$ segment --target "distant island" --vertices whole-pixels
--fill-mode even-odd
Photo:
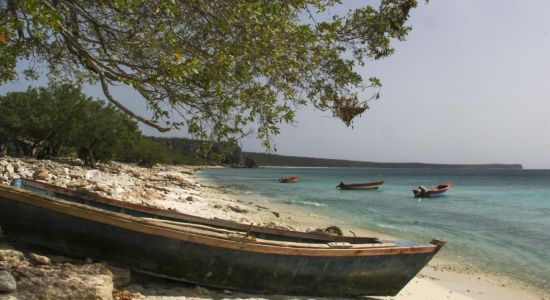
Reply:
[[[442,164],[420,163],[397,163],[377,162],[357,161],[337,159],[333,159],[306,157],[293,156],[270,154],[251,152],[243,152],[244,157],[254,160],[258,166],[296,167],[358,167],[381,168],[404,168],[427,169],[452,169],[475,170],[520,170],[524,167],[520,164],[500,164],[496,163],[492,164]]]

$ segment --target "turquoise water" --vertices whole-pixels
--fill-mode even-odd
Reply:
[[[420,242],[428,242],[433,237],[445,239],[449,243],[441,253],[444,257],[457,261],[475,264],[482,270],[520,280],[548,291],[550,284],[550,170],[484,171],[385,169],[311,168],[261,168],[257,169],[210,169],[198,173],[206,180],[251,198],[287,203],[343,220],[351,226],[369,229],[393,235],[399,238]],[[430,186],[452,181],[453,186],[448,196],[418,200],[413,198],[411,190],[421,184]],[[380,191],[340,191],[334,187],[341,181],[348,183],[386,180]],[[295,184],[281,184],[276,181],[281,177],[299,175],[302,181]]]

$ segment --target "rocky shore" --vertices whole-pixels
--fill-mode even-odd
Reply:
[[[293,229],[293,227],[280,221],[280,213],[263,206],[231,198],[222,191],[202,185],[194,179],[192,174],[200,168],[183,166],[156,166],[149,168],[115,162],[97,165],[95,169],[86,168],[78,159],[41,160],[0,157],[0,184],[9,184],[13,180],[18,178],[38,180],[59,186],[90,191],[106,197],[169,210],[211,218],[223,218],[248,224],[252,223],[273,227]],[[229,291],[214,291],[201,287],[146,280],[145,284],[131,282],[130,271],[114,267],[102,262],[94,262],[89,259],[81,261],[63,257],[31,253],[14,249],[3,241],[0,235],[0,300],[9,299],[162,299],[164,297],[177,295],[177,299],[197,299],[226,297],[234,294]],[[253,299],[258,297],[239,294],[243,297]]]
[[[243,201],[221,190],[200,184],[193,176],[199,168],[184,166],[155,166],[151,168],[143,168],[135,165],[118,163],[100,164],[94,169],[87,168],[78,160],[69,159],[49,160],[21,159],[0,156],[0,184],[8,184],[15,178],[34,179],[73,189],[83,189],[108,197],[149,206],[212,218],[220,218],[272,227],[307,230],[335,225],[345,227],[345,221],[331,219],[298,210],[290,205],[277,205],[270,203]],[[6,243],[0,234],[0,300],[27,299],[106,299],[173,300],[206,299],[299,299],[303,298],[269,295],[254,295],[223,290],[210,289],[190,284],[168,281],[142,275],[89,259],[79,260],[18,248]],[[399,300],[457,299],[550,299],[547,295],[518,288],[501,278],[491,278],[484,274],[469,270],[463,266],[435,259],[395,297],[369,297],[375,299]],[[358,228],[352,228],[359,235],[370,235],[374,233]]]
[[[94,170],[83,166],[81,161],[77,159],[43,160],[0,157],[0,184],[10,184],[11,180],[18,178],[38,180],[58,186],[89,191],[96,193],[102,196],[148,206],[211,218],[217,217],[245,223],[252,223],[278,227],[289,227],[281,222],[274,221],[264,222],[267,217],[275,217],[279,214],[259,205],[234,199],[217,190],[202,185],[193,178],[193,173],[201,168],[184,166],[164,166],[158,165],[151,168],[140,167],[136,165],[113,162],[106,164],[98,164]]]

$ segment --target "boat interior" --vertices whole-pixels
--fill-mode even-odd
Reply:
[[[385,247],[398,246],[394,243],[380,240],[374,237],[335,236],[322,232],[304,232],[276,229],[219,219],[208,219],[154,208],[127,202],[106,198],[91,192],[64,188],[37,181],[19,179],[12,181],[13,186],[44,195],[75,203],[81,204],[98,209],[139,218],[147,223],[203,235],[264,244],[270,244],[285,245],[295,247],[334,248],[346,248]]]

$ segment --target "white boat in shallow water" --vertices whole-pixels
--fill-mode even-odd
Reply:
[[[452,186],[451,182],[446,184],[442,184],[437,186],[434,186],[429,189],[427,189],[423,186],[419,186],[417,189],[413,189],[413,193],[416,198],[434,197],[443,196],[447,195],[447,193]]]

